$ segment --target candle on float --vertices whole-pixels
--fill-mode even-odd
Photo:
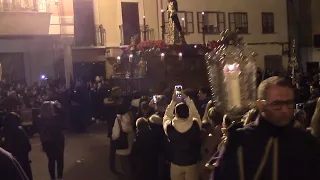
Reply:
[[[166,53],[161,53],[161,60],[164,60],[165,54]]]
[[[182,57],[183,55],[180,51],[179,56],[179,60],[182,60]]]
[[[225,77],[226,83],[227,92],[228,100],[228,106],[230,107],[234,107],[234,106],[238,107],[241,106],[241,100],[240,81],[239,77],[240,71],[238,62],[233,64],[226,64],[224,68]]]
[[[121,57],[119,56],[118,55],[116,63],[117,62],[119,64],[121,64]]]
[[[185,27],[186,29],[185,22],[185,18],[183,16],[182,21],[182,27],[184,33],[185,31]]]
[[[131,63],[132,62],[133,54],[130,54],[129,57],[129,62]]]
[[[145,29],[146,23],[146,16],[143,16],[143,23]]]

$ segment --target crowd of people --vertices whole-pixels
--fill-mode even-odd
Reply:
[[[182,89],[168,88],[164,92],[150,93],[143,96],[139,93],[134,93],[130,96],[124,96],[120,87],[115,87],[100,78],[90,83],[77,82],[73,88],[68,90],[57,83],[48,83],[30,88],[26,88],[20,85],[10,86],[2,84],[1,92],[3,99],[0,104],[7,110],[4,116],[1,132],[0,171],[1,178],[13,180],[32,179],[32,172],[28,155],[31,150],[29,139],[21,125],[21,116],[15,112],[23,107],[40,109],[34,124],[39,134],[43,149],[47,156],[50,179],[63,179],[63,161],[65,119],[70,119],[71,125],[78,132],[85,132],[89,121],[105,121],[108,130],[107,134],[110,141],[110,151],[109,160],[111,172],[123,180],[208,180],[265,179],[271,180],[320,179],[320,143],[320,118],[319,77],[316,73],[310,77],[297,73],[294,83],[286,77],[274,76],[271,72],[263,73],[258,68],[257,75],[258,94],[256,107],[243,114],[225,114],[212,102],[210,88],[202,87],[196,90],[186,88]],[[55,168],[57,164],[57,175]]]

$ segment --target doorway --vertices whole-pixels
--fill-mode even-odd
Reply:
[[[25,74],[25,66],[24,62],[23,53],[0,53],[0,61],[2,68],[2,78],[5,78],[8,82],[25,83],[26,83]]]
[[[130,2],[121,2],[122,12],[122,19],[123,25],[122,29],[123,37],[123,41],[124,45],[129,45],[130,43],[131,37],[138,35],[137,43],[141,42],[140,41],[140,29],[139,16],[139,12],[138,3]]]
[[[309,76],[310,74],[310,76],[315,74],[319,72],[319,62],[307,62],[307,72]]]
[[[87,62],[79,62],[73,63],[74,75],[75,79],[80,79],[86,82],[94,80],[96,76],[103,76],[105,80],[106,78],[106,73],[105,62],[103,61],[99,61],[101,62],[93,62],[95,63]]]
[[[282,56],[280,55],[265,55],[264,58],[264,65],[265,69],[268,69],[273,71],[274,72],[282,72],[280,71],[284,70],[282,62]]]

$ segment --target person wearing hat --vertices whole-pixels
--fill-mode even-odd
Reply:
[[[163,120],[163,125],[166,136],[167,135],[169,142],[170,153],[171,159],[171,168],[170,172],[171,180],[190,179],[195,180],[199,179],[197,165],[198,160],[200,153],[200,149],[201,145],[200,140],[201,123],[201,119],[199,114],[193,101],[182,92],[181,96],[177,96],[176,93],[173,94],[172,99],[166,110]]]

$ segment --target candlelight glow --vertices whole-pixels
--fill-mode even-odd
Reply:
[[[118,55],[117,60],[120,60],[122,58],[119,56]]]
[[[164,57],[165,55],[165,53],[161,53],[161,57]]]
[[[233,71],[235,68],[235,64],[231,64],[233,65],[229,65],[228,68],[229,71]]]
[[[143,16],[144,19],[147,17]]]
[[[179,57],[182,57],[183,54],[181,53],[179,53]]]
[[[182,18],[182,21],[186,20],[184,19],[186,18]]]
[[[133,56],[134,55],[130,54],[129,57],[132,58]]]
[[[204,13],[206,12],[202,12],[202,15],[206,14]]]
[[[163,8],[162,10],[161,8],[161,12],[164,12]]]

